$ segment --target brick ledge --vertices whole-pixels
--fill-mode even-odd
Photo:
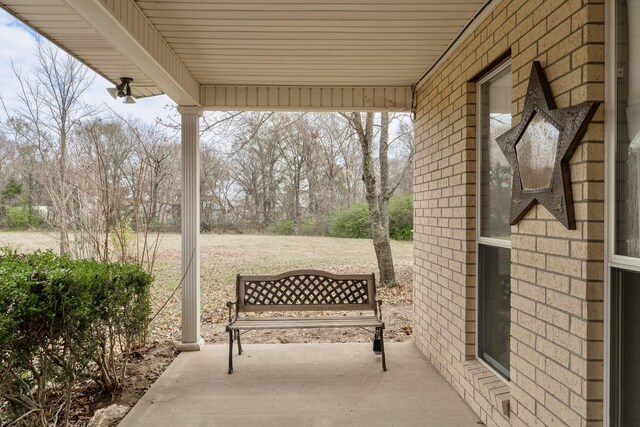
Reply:
[[[504,382],[505,381],[475,358],[463,363],[464,373],[465,377],[474,387],[499,413],[508,418],[510,414],[510,386]]]

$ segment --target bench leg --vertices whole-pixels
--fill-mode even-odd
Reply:
[[[381,351],[380,329],[381,328],[375,328],[374,338],[373,345],[373,351],[378,355]]]
[[[230,330],[229,331],[229,353],[228,370],[228,374],[231,374],[233,371],[233,360],[232,356],[233,350],[233,341],[234,331]]]
[[[383,330],[384,329],[380,328],[380,344],[382,359],[382,363],[383,371],[387,371],[385,354],[384,343]]]
[[[236,330],[236,337],[238,344],[238,354],[241,355],[242,355],[243,351],[242,349],[240,337],[240,333],[239,330]]]

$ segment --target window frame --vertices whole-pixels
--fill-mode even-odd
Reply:
[[[507,249],[511,250],[511,240],[487,237],[482,236],[482,150],[482,134],[482,86],[508,69],[513,73],[511,58],[507,58],[480,78],[476,83],[476,200],[475,261],[475,284],[476,288],[475,309],[476,314],[475,329],[475,346],[474,353],[476,360],[492,372],[508,386],[511,382],[504,374],[484,360],[480,352],[481,317],[480,306],[481,295],[480,292],[480,249],[481,245]]]
[[[616,254],[616,215],[617,193],[616,181],[618,145],[617,140],[618,113],[617,102],[617,83],[618,75],[617,64],[618,56],[617,33],[618,28],[617,15],[617,0],[606,2],[605,9],[605,151],[605,213],[604,246],[605,250],[604,307],[604,404],[603,412],[604,426],[612,426],[612,396],[615,377],[619,372],[618,360],[614,360],[614,356],[619,353],[620,344],[616,331],[619,327],[619,305],[614,311],[614,304],[618,304],[622,301],[619,293],[620,283],[615,283],[618,292],[614,293],[614,282],[619,271],[624,270],[640,274],[640,258]],[[615,394],[620,397],[620,383]],[[617,351],[612,348],[615,344]]]

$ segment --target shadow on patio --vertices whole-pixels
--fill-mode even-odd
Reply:
[[[477,426],[478,418],[460,397],[411,343],[390,343],[386,344],[388,372],[382,372],[379,357],[373,353],[369,343],[351,343],[347,344],[245,344],[243,356],[234,356],[234,374],[227,375],[227,345],[206,345],[203,351],[181,353],[121,423],[121,427],[142,426],[311,426]]]

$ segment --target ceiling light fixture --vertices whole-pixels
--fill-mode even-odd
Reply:
[[[135,98],[132,95],[130,84],[134,79],[127,77],[120,77],[121,83],[116,86],[112,88],[107,88],[108,93],[115,99],[120,98],[125,98],[124,103],[127,104],[135,104],[136,102]]]

